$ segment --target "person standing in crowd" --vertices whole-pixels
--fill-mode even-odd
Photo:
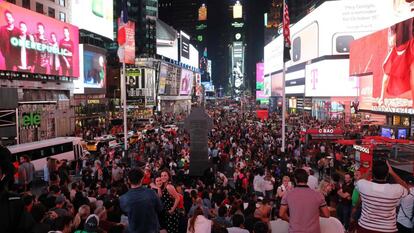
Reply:
[[[307,184],[311,189],[316,190],[318,189],[318,178],[317,178],[313,175],[315,174],[313,170],[311,168],[309,171],[309,175]]]
[[[21,50],[17,47],[12,45],[10,41],[11,38],[16,37],[14,38],[19,38],[20,34],[21,34],[19,29],[15,26],[15,20],[13,15],[10,11],[6,10],[4,13],[5,20],[7,24],[1,27],[0,30],[0,51],[4,59],[5,67],[6,70],[15,70],[17,65],[18,65],[18,61],[17,57],[19,57],[20,51]]]
[[[203,209],[202,211],[201,207],[197,207],[194,212],[194,215],[188,220],[188,224],[187,233],[211,233],[212,223],[212,221],[207,218],[203,215]]]
[[[167,230],[168,233],[178,233],[179,221],[179,215],[177,207],[178,207],[180,200],[180,196],[177,192],[174,186],[170,181],[171,177],[169,171],[165,170],[161,172],[162,186],[162,195],[161,199],[163,204],[162,217],[162,224],[163,224],[162,228]]]
[[[258,169],[257,173],[254,177],[253,182],[253,188],[255,192],[256,196],[260,196],[263,197],[265,192],[264,187],[264,173],[263,169]]]
[[[30,190],[33,179],[34,181],[34,176],[35,170],[34,166],[30,161],[29,157],[26,155],[24,155],[20,157],[20,164],[18,170],[18,183],[22,191],[26,191]]]
[[[282,185],[279,186],[277,190],[277,198],[279,198],[281,200],[284,196],[286,192],[293,189],[293,185],[291,184],[290,179],[288,176],[284,176],[282,179]]]
[[[158,216],[162,210],[161,203],[158,197],[154,191],[150,189],[142,187],[141,183],[144,176],[144,172],[140,169],[134,169],[130,170],[128,174],[128,181],[131,187],[129,191],[120,197],[120,206],[123,212],[127,213],[128,219],[128,233],[158,233],[160,230],[160,228]]]
[[[307,185],[308,175],[306,171],[302,169],[298,169],[293,173],[297,184],[293,190],[289,191],[283,196],[279,212],[279,216],[284,220],[289,222],[289,233],[297,233],[301,232],[314,233],[320,233],[319,216],[329,218],[330,216],[329,210],[322,194],[314,190],[310,189]]]
[[[373,166],[372,170],[373,180],[369,181],[364,179],[359,180],[356,185],[360,194],[360,199],[362,203],[362,211],[361,216],[358,222],[358,226],[357,233],[383,232],[397,232],[396,215],[396,208],[398,205],[400,200],[408,194],[409,190],[408,186],[393,170],[387,161],[381,160],[374,160],[372,166]],[[386,181],[389,174],[396,182],[396,184],[391,184]],[[355,207],[353,213],[356,209]]]
[[[73,62],[74,44],[70,37],[70,32],[68,27],[64,27],[63,31],[64,35],[64,39],[60,40],[59,47],[60,49],[65,51],[65,53],[64,54],[60,56],[60,63],[62,70],[62,75],[71,77],[72,75],[73,77]]]
[[[408,183],[409,187],[409,193],[406,197],[402,198],[400,202],[399,209],[397,217],[397,223],[398,233],[412,233],[414,229],[413,230],[414,210],[414,182],[411,178]]]
[[[346,173],[344,176],[344,182],[341,186],[340,184],[340,188],[337,192],[337,193],[339,197],[339,202],[337,206],[337,214],[338,218],[344,226],[346,230],[347,228],[348,230],[351,215],[352,207],[352,200],[351,200],[354,187],[353,181],[351,175],[352,174]]]
[[[233,227],[227,228],[228,233],[249,233],[249,231],[245,229],[244,228],[244,222],[245,220],[243,216],[244,215],[236,214],[234,216],[233,214],[232,221]]]
[[[35,67],[34,72],[41,74],[47,74],[48,70],[49,62],[49,58],[48,53],[45,48],[44,50],[37,50],[36,52],[35,63]],[[49,45],[48,39],[47,38],[45,34],[45,27],[42,23],[38,23],[37,26],[37,32],[35,35],[35,42],[36,42],[43,45]]]

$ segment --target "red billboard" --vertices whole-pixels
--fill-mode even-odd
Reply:
[[[123,62],[127,64],[135,64],[135,22],[131,21],[126,22],[128,23],[123,23],[120,18],[119,20],[118,18],[118,43],[120,47],[120,62]]]
[[[78,28],[43,15],[0,0],[0,70],[16,71],[50,75],[54,75],[74,77],[79,77],[79,51],[78,47],[79,41]]]
[[[414,47],[413,26],[414,18],[411,18],[353,42],[350,49],[350,76],[360,76],[359,93],[360,109],[370,110],[380,112],[414,114]]]

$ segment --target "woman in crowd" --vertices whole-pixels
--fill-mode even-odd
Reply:
[[[162,193],[161,200],[163,204],[162,217],[162,224],[163,224],[162,228],[166,229],[168,233],[178,233],[179,223],[179,213],[177,208],[179,204],[180,200],[180,196],[172,184],[170,178],[171,180],[170,174],[168,170],[161,171],[162,186],[161,187]]]

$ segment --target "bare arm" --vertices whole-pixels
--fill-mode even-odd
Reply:
[[[397,183],[404,187],[406,190],[407,188],[408,193],[410,192],[409,187],[406,182],[399,177],[394,171],[390,165],[388,161],[387,160],[387,165],[389,169],[389,173],[393,178],[396,182]]]
[[[324,205],[326,206],[320,207],[320,216],[325,218],[329,218],[330,216],[330,212],[328,206]]]
[[[288,213],[288,206],[286,205],[281,205],[279,211],[279,215],[281,219],[286,221],[289,222],[289,217],[287,211]]]
[[[178,205],[180,201],[180,196],[176,190],[174,186],[169,184],[166,188],[167,188],[168,193],[175,199],[173,207],[169,210],[170,213],[174,212]]]

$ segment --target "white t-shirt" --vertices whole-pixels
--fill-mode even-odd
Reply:
[[[316,190],[318,189],[318,180],[315,176],[311,175],[308,176],[308,180],[307,184],[311,189]]]
[[[232,228],[227,228],[228,233],[249,233],[249,232],[248,230],[237,227],[230,227]]]
[[[404,226],[408,228],[412,228],[413,227],[413,223],[410,220],[412,217],[414,213],[412,213],[413,209],[414,199],[414,187],[412,188],[410,188],[410,194],[405,197],[401,199],[400,206],[400,207],[397,218],[397,222]]]
[[[400,199],[408,195],[408,190],[398,184],[382,184],[376,183],[362,179],[357,182],[356,185],[360,193],[360,197],[362,202],[362,213],[358,223],[362,227],[368,230],[383,232],[397,232],[396,221],[396,208],[399,204]]]

